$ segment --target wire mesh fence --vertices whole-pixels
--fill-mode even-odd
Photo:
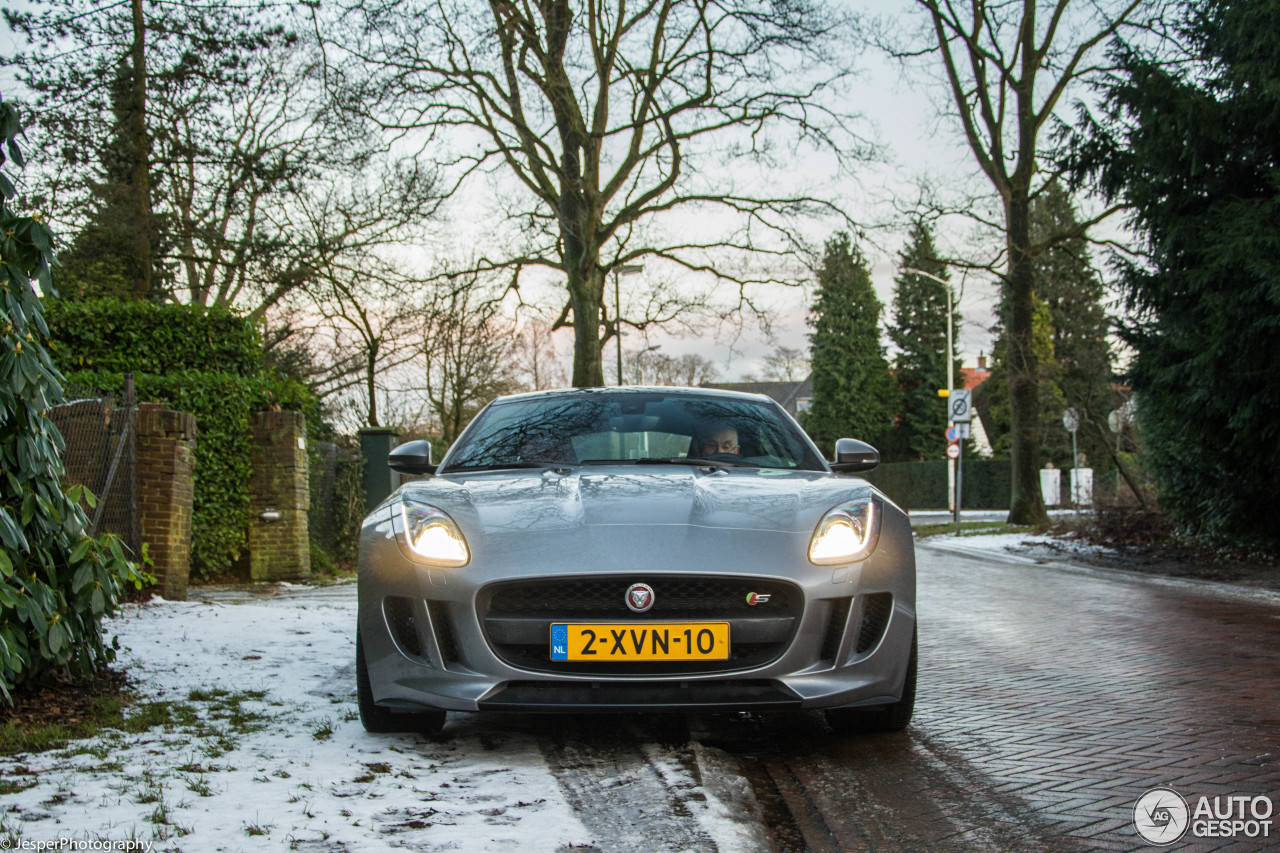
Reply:
[[[313,445],[310,485],[309,533],[313,542],[326,552],[340,565],[353,565],[357,555],[360,524],[364,515],[364,494],[360,476],[363,460],[360,450],[329,442],[317,442]]]
[[[139,497],[137,469],[137,409],[132,376],[127,374],[123,393],[110,393],[86,386],[68,385],[64,390],[64,402],[50,410],[50,417],[64,437],[64,484],[83,485],[97,497],[96,506],[83,505],[91,523],[90,533],[95,536],[103,532],[116,532],[133,553],[138,553],[141,543]]]

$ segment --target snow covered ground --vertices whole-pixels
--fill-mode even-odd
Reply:
[[[127,606],[108,626],[121,642],[120,665],[132,676],[141,699],[128,713],[153,715],[166,723],[135,734],[113,731],[52,751],[0,759],[5,790],[29,786],[0,797],[0,849],[67,838],[91,842],[151,841],[153,848],[191,851],[284,850],[324,851],[437,850],[707,849],[750,850],[760,841],[758,830],[743,818],[743,787],[728,780],[701,782],[716,758],[694,743],[633,743],[635,762],[612,758],[576,781],[564,772],[573,763],[547,747],[546,727],[488,723],[493,717],[453,714],[443,736],[368,735],[358,721],[354,691],[355,585],[324,588],[280,587],[272,596],[216,595],[199,602],[163,602]],[[608,820],[582,816],[580,787],[609,787],[624,806],[631,787],[638,795],[657,785],[657,802],[634,802],[636,813],[668,811],[690,825],[668,837],[614,838]]]

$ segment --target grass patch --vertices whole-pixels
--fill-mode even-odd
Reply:
[[[43,713],[22,714],[12,713],[0,723],[0,755],[42,752],[62,748],[72,741],[94,737],[105,730],[118,729],[125,723],[124,711],[131,699],[122,694],[83,697],[69,705],[50,704]]]
[[[19,793],[37,784],[36,778],[18,778],[14,779],[4,778],[0,778],[0,796],[4,796]]]
[[[1038,532],[1034,527],[1026,525],[1014,525],[999,521],[962,521],[960,526],[961,536],[1015,533],[1031,535]],[[955,532],[955,522],[915,525],[912,529],[918,538],[926,538],[939,535],[949,535]]]
[[[85,683],[66,682],[51,684],[15,698],[14,706],[0,709],[0,755],[12,755],[68,748],[68,755],[87,754],[106,761],[110,753],[109,746],[67,745],[114,731],[136,735],[159,727],[183,731],[202,739],[212,739],[220,755],[235,747],[233,736],[263,730],[267,721],[266,715],[245,705],[265,700],[265,691],[234,691],[217,688],[190,690],[186,701],[140,702],[126,690],[123,677],[110,672]]]
[[[243,825],[247,835],[251,837],[255,837],[268,835],[274,825],[270,824],[252,823],[245,822]]]

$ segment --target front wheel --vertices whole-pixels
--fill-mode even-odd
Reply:
[[[356,665],[358,706],[361,723],[368,733],[393,733],[410,731],[428,735],[440,733],[446,721],[446,711],[440,710],[411,713],[397,713],[376,705],[373,698],[361,636],[357,630],[356,653]]]
[[[917,639],[914,631],[902,696],[898,702],[871,708],[846,708],[825,710],[825,716],[829,727],[837,734],[859,734],[896,732],[903,731],[909,724],[913,715],[917,681]]]

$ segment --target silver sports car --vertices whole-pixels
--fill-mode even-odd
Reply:
[[[854,473],[875,468],[879,454],[864,443],[842,438],[829,465],[783,408],[764,396],[695,389],[629,388],[545,392],[498,398],[478,415],[436,467],[426,442],[411,442],[393,450],[390,465],[400,472],[429,475],[402,485],[364,520],[360,546],[357,675],[361,719],[368,731],[439,730],[448,711],[688,711],[822,709],[836,732],[901,730],[911,719],[916,683],[915,565],[912,535],[906,514]]]

